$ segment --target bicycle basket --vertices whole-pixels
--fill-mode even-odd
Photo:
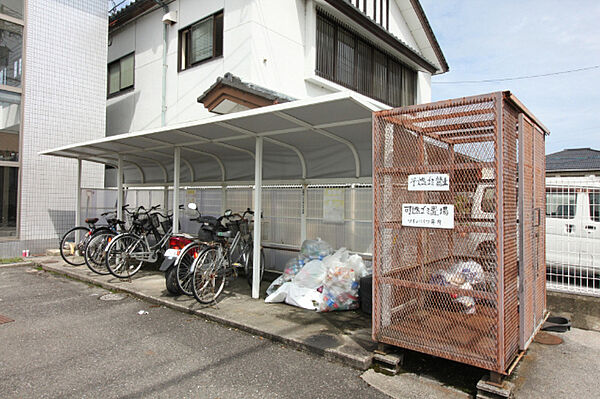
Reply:
[[[149,218],[152,224],[155,228],[158,228],[160,225],[159,219],[157,214],[151,214],[150,213]]]
[[[247,220],[243,220],[239,222],[239,229],[242,236],[249,234],[249,225]]]
[[[226,223],[227,229],[232,232],[232,236],[234,236],[236,235],[238,231],[240,231],[239,221],[231,221]]]
[[[172,221],[169,219],[160,222],[162,229],[164,233],[168,232],[172,227]]]

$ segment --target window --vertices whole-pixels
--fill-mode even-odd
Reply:
[[[179,71],[185,70],[203,62],[223,55],[223,11],[220,11],[179,31]]]
[[[317,29],[316,74],[322,77],[363,94],[394,106],[413,105],[416,101],[417,73],[397,60],[381,51],[375,46],[343,26],[332,18],[319,13],[317,17]]]
[[[566,189],[564,190],[548,189],[546,193],[546,216],[551,218],[568,219],[574,218],[576,211],[576,201],[577,195],[575,190]]]
[[[108,95],[110,96],[134,87],[134,55],[133,53],[112,62],[108,66]]]
[[[0,20],[0,85],[5,85],[15,87],[21,87],[22,63],[22,44],[23,40],[22,36],[23,30],[23,26],[11,22]]]
[[[595,191],[595,190],[591,192],[590,192],[589,196],[590,216],[591,220],[595,222],[600,222],[600,191]]]

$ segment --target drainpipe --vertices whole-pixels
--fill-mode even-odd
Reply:
[[[163,41],[162,48],[163,52],[162,57],[162,82],[161,105],[161,127],[166,126],[166,114],[167,106],[166,101],[167,59],[167,41],[169,24],[165,23],[163,29]],[[163,0],[156,0],[154,1],[162,7],[165,14],[169,12],[169,7],[165,4]]]

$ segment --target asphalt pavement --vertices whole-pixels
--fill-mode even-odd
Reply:
[[[130,398],[164,397],[181,398],[386,398],[384,394],[368,386],[360,377],[361,372],[346,366],[196,317],[129,297],[114,301],[99,300],[110,291],[26,267],[0,269],[0,315],[15,320],[0,325],[0,398],[109,398],[113,397]]]

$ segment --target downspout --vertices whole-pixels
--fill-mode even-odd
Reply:
[[[167,72],[167,45],[168,31],[169,25],[164,23],[163,32],[163,39],[162,48],[163,52],[162,57],[162,82],[161,105],[161,127],[164,127],[166,124],[166,113],[167,109],[166,98]],[[165,14],[169,12],[169,8],[167,4],[165,4],[163,0],[156,0],[154,1],[162,7]]]

